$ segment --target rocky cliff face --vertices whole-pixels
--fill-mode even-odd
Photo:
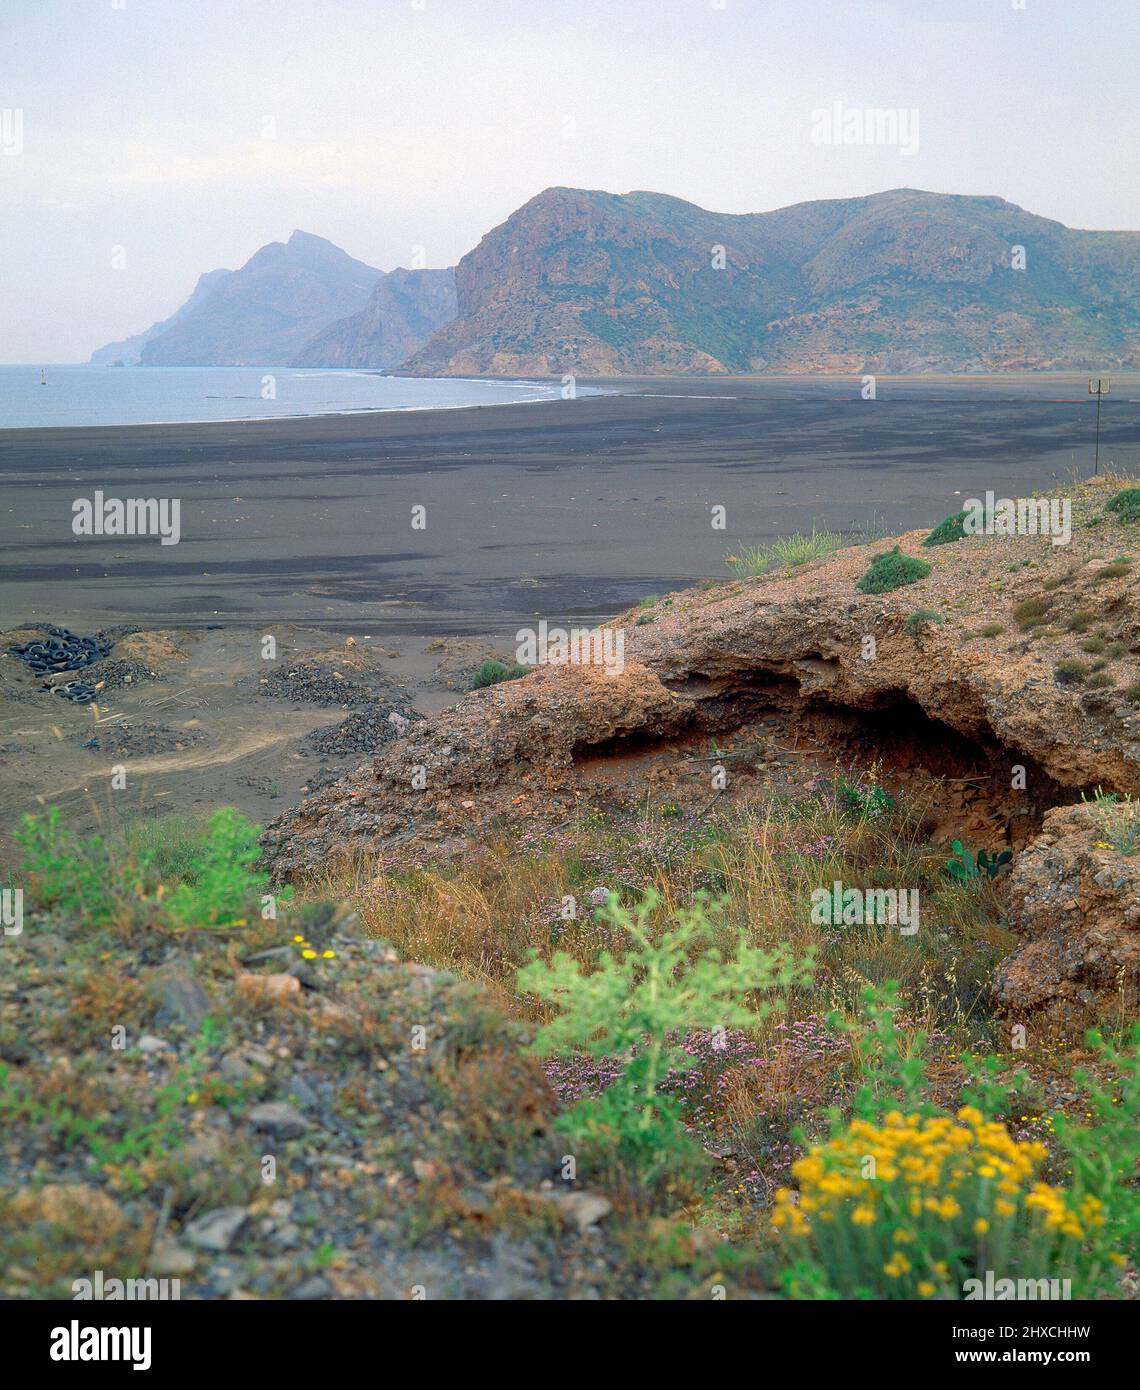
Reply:
[[[315,336],[292,362],[295,366],[385,369],[395,367],[424,346],[434,333],[455,317],[457,305],[454,268],[409,270],[399,268],[385,275],[377,284],[365,308],[356,314],[333,323]]]
[[[458,317],[407,362],[405,370],[430,374],[649,374],[774,371],[954,371],[1137,365],[1140,360],[1140,232],[1076,232],[996,198],[950,196],[903,189],[864,198],[807,203],[765,214],[722,215],[651,192],[625,195],[557,188],[542,193],[488,234],[457,266]]]
[[[243,266],[216,282],[206,294],[177,314],[169,327],[151,338],[141,349],[140,360],[144,366],[199,366],[278,365],[291,363],[314,336],[332,322],[363,310],[382,272],[355,260],[324,239],[297,230],[286,243],[272,243],[262,248]]]

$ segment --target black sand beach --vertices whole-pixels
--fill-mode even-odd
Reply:
[[[624,394],[513,406],[256,422],[0,432],[3,555],[0,588],[5,623],[181,625],[287,622],[380,634],[509,634],[520,621],[599,620],[647,594],[725,575],[724,555],[800,528],[899,530],[935,522],[987,488],[1012,497],[1092,469],[1094,408],[1082,377],[878,378],[876,401],[862,400],[858,379],[730,378],[608,382]],[[71,502],[98,489],[109,496],[181,498],[181,543],[162,547],[156,539],[74,536]],[[1140,458],[1140,378],[1118,380],[1102,411],[1101,467],[1134,468]],[[727,507],[727,529],[713,530],[710,508]],[[415,506],[426,507],[426,530],[411,528]]]

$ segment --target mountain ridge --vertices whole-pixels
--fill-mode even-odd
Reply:
[[[458,316],[400,369],[413,374],[542,374],[645,375],[674,373],[1012,370],[1140,365],[1140,233],[1076,231],[993,195],[940,194],[902,188],[851,199],[815,200],[764,213],[717,214],[669,195],[640,191],[621,195],[556,186],[536,195],[480,241],[456,266]],[[1020,246],[1027,268],[1013,268]]]

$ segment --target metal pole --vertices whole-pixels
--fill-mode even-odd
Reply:
[[[1094,476],[1098,475],[1099,465],[1099,441],[1100,419],[1101,404],[1102,394],[1100,388],[1100,383],[1098,379],[1097,396],[1096,429],[1094,460]]]

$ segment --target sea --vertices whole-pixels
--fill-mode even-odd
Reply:
[[[103,426],[249,420],[392,411],[431,410],[558,399],[564,390],[560,381],[414,378],[390,376],[367,370],[304,369],[267,366],[220,368],[123,368],[70,365],[0,366],[0,429]],[[577,396],[609,394],[597,388],[578,386]]]

